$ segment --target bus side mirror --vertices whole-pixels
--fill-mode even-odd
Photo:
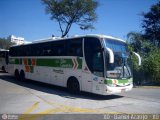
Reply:
[[[107,52],[108,50],[109,56],[109,63],[114,63],[114,55],[113,51],[109,48],[106,48]]]
[[[139,67],[141,64],[141,58],[139,54],[135,52],[133,52],[137,57],[139,62],[138,63]]]

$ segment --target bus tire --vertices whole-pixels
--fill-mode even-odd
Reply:
[[[69,92],[75,94],[80,92],[80,86],[78,81],[75,77],[71,77],[68,81],[67,84],[67,88]]]
[[[23,70],[21,70],[20,73],[20,80],[25,81],[25,74]]]
[[[16,80],[20,80],[20,75],[18,69],[16,69],[15,72],[15,76]]]

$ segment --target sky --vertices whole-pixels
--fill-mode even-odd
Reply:
[[[61,36],[61,33],[57,22],[52,20],[50,20],[50,15],[45,13],[45,7],[41,0],[0,0],[0,38],[6,38],[10,35],[14,35],[18,37],[23,37],[28,41],[32,41],[36,40],[51,37],[53,33],[56,36]],[[157,4],[158,0],[98,0],[99,2],[99,6],[96,11],[96,12],[98,16],[97,22],[94,23],[95,30],[89,30],[83,31],[79,29],[79,27],[73,24],[73,25],[69,33],[69,36],[79,35],[90,34],[102,34],[114,36],[122,39],[126,39],[127,34],[132,31],[139,32],[143,30],[141,26],[143,18],[140,14],[143,12],[148,12],[150,8],[153,4]]]

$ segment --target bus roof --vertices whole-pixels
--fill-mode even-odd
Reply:
[[[116,37],[104,35],[98,34],[89,34],[85,36],[90,36],[94,37],[103,38],[109,39],[116,40],[124,42],[127,42],[124,40]]]
[[[41,43],[55,41],[64,40],[76,38],[89,37],[94,37],[98,38],[107,39],[117,40],[122,42],[126,42],[124,40],[111,36],[104,35],[98,34],[88,34],[86,35],[76,35],[72,37],[63,38],[59,37],[53,37],[44,39],[36,40],[31,43],[28,43],[20,45],[14,45],[11,47],[19,46],[28,45],[32,44]]]

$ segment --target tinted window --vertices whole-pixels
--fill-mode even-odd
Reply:
[[[99,40],[100,39],[94,38],[85,38],[85,45],[84,43],[85,47],[84,46],[85,50],[85,59],[88,67],[92,73],[98,76],[103,76],[104,69],[103,65],[104,67],[103,63],[104,65],[103,58],[103,53],[101,48],[101,44]]]
[[[14,47],[11,47],[9,51],[9,55],[12,56],[19,56],[20,52],[19,54],[20,50],[20,47],[18,46]]]
[[[79,39],[75,39],[67,40],[67,55],[70,56],[78,56],[82,57],[83,56],[82,47],[82,38],[77,38]]]
[[[9,55],[12,56],[14,56],[14,50],[12,46],[9,51]]]
[[[5,57],[5,52],[4,51],[0,51],[0,57]]]
[[[31,46],[27,45],[25,46],[20,46],[19,52],[17,53],[20,53],[20,56],[30,56],[32,52],[31,50]]]
[[[62,41],[56,41],[51,44],[51,48],[50,55],[53,56],[66,56],[66,50],[65,41],[64,40]]]
[[[37,48],[37,52],[36,55],[39,56],[49,56],[51,51],[51,44],[47,42],[47,43],[40,44],[35,48]]]
[[[83,52],[82,51],[82,39],[69,39],[71,40],[66,40],[54,41],[42,43],[37,43],[30,45],[25,45],[13,47],[10,48],[10,56],[82,56]]]

